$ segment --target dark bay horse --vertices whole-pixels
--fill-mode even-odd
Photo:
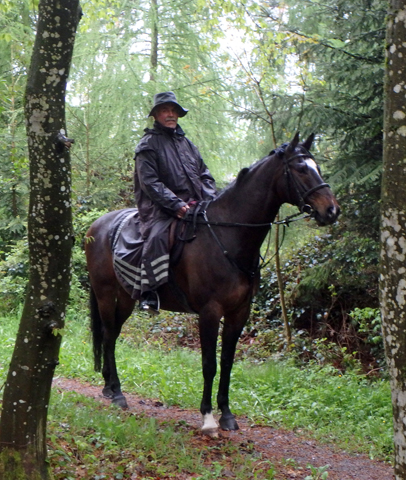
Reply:
[[[320,226],[334,223],[341,210],[328,185],[322,181],[318,167],[309,151],[314,137],[310,136],[304,143],[299,143],[298,133],[290,144],[286,144],[250,167],[242,169],[237,178],[206,208],[206,218],[210,225],[203,222],[197,224],[197,234],[195,240],[185,244],[181,258],[172,269],[173,282],[185,301],[181,301],[170,282],[160,288],[161,309],[182,312],[190,311],[198,313],[204,386],[200,410],[203,416],[203,432],[214,436],[219,428],[212,414],[212,386],[216,371],[216,347],[220,321],[223,317],[221,369],[217,401],[221,414],[219,421],[220,427],[225,430],[237,430],[238,425],[229,407],[229,391],[230,377],[237,342],[249,315],[252,298],[259,285],[259,262],[260,248],[282,203],[290,203],[304,210],[311,210],[311,215]],[[131,314],[135,306],[135,302],[119,283],[114,271],[109,233],[112,224],[120,211],[114,211],[104,215],[92,224],[86,236],[90,237],[85,246],[91,286],[91,310],[95,367],[98,371],[103,363],[102,371],[105,382],[103,394],[120,406],[126,409],[127,403],[121,391],[115,360],[115,344],[123,324]]]

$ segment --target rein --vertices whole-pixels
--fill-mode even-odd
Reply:
[[[285,236],[285,228],[284,228],[282,240],[273,256],[267,261],[259,255],[263,263],[256,265],[253,269],[248,270],[238,265],[235,260],[231,257],[223,244],[212,228],[212,226],[261,228],[266,227],[271,231],[272,225],[278,225],[289,226],[291,222],[313,217],[314,212],[311,206],[304,201],[312,194],[318,190],[327,187],[331,186],[324,182],[309,189],[303,192],[303,189],[291,172],[289,165],[294,159],[301,158],[309,158],[314,159],[311,153],[306,151],[306,153],[299,153],[287,159],[284,158],[284,174],[287,180],[288,188],[288,192],[292,183],[299,200],[299,206],[300,212],[288,216],[284,219],[276,222],[257,224],[252,224],[233,222],[210,221],[207,216],[207,208],[211,201],[203,202],[197,206],[193,214],[182,219],[182,221],[193,223],[194,230],[197,224],[202,224],[207,226],[211,234],[226,258],[239,270],[246,274],[251,278],[261,269],[267,266],[270,262],[277,254],[283,243]],[[198,218],[199,215],[203,216],[203,219]],[[267,253],[269,248],[268,242]]]
[[[201,210],[198,214],[203,216],[203,220],[199,219],[191,218],[183,218],[182,221],[197,224],[201,224],[211,226],[236,227],[267,227],[271,229],[272,225],[281,224],[288,226],[292,222],[313,217],[310,212],[300,212],[288,216],[284,219],[276,222],[256,224],[252,224],[233,222],[228,222],[212,221],[208,220],[206,210]]]
[[[224,255],[236,268],[252,278],[254,277],[257,271],[267,266],[277,253],[277,251],[266,263],[261,255],[262,263],[249,270],[242,267],[230,256],[227,250],[212,228],[212,226],[235,227],[267,227],[270,231],[273,225],[277,224],[285,226],[283,227],[289,226],[291,222],[309,218],[311,218],[311,214],[302,215],[300,212],[286,217],[282,220],[276,222],[259,224],[253,224],[235,223],[227,222],[209,221],[206,210],[205,209],[198,212],[198,215],[203,215],[203,220],[198,219],[194,213],[192,218],[187,218],[181,219],[185,222],[193,222],[194,226],[197,224],[202,224],[207,226],[212,236]],[[285,227],[284,229],[283,237],[278,249],[278,252],[281,247],[285,236]],[[205,206],[206,207],[211,202],[207,202]],[[191,239],[181,239],[188,241]],[[194,236],[191,238],[195,238],[195,234]],[[269,249],[269,244],[267,250]]]

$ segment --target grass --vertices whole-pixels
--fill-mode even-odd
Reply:
[[[142,479],[165,477],[179,478],[180,472],[188,472],[198,478],[223,478],[224,462],[233,459],[233,473],[237,472],[237,478],[273,479],[275,472],[273,466],[262,462],[250,452],[233,450],[235,446],[220,441],[214,454],[210,446],[203,443],[198,445],[190,441],[190,434],[182,424],[172,423],[161,425],[148,418],[139,418],[112,408],[108,415],[100,413],[100,404],[74,394],[58,394],[54,392],[49,414],[50,458],[57,479],[84,478],[129,478],[127,471],[136,462]],[[270,361],[260,364],[238,361],[234,365],[231,387],[231,407],[236,415],[247,415],[264,424],[302,431],[322,441],[341,446],[349,451],[367,453],[371,458],[390,459],[392,454],[392,420],[390,390],[387,380],[371,381],[355,372],[342,374],[333,368],[315,365],[299,368],[292,364]],[[155,326],[147,319],[141,317],[128,322],[117,348],[117,362],[124,391],[160,400],[166,404],[197,409],[200,403],[202,387],[201,360],[198,352],[175,347],[193,327],[189,325],[169,328],[161,318]],[[56,375],[77,378],[101,385],[101,375],[94,372],[88,321],[71,313],[66,324]],[[4,382],[18,324],[18,318],[0,318],[0,381]],[[164,332],[175,340],[168,342]]]
[[[305,431],[320,440],[338,445],[348,450],[366,453],[371,457],[388,458],[392,451],[392,415],[389,383],[382,380],[371,382],[356,373],[341,374],[332,367],[322,367],[315,365],[300,369],[288,364],[280,365],[272,361],[260,366],[247,368],[241,363],[236,365],[233,377],[233,389],[238,392],[238,398],[243,400],[235,410],[256,412],[255,417],[261,419],[266,423],[287,428]]]
[[[268,474],[269,466],[259,465],[258,459],[249,453],[242,451],[230,442],[218,440],[214,449],[210,443],[205,443],[199,435],[197,441],[193,439],[196,435],[188,430],[183,422],[173,422],[159,423],[153,419],[127,413],[112,407],[109,412],[97,402],[70,392],[62,395],[57,402],[53,402],[50,409],[48,434],[49,438],[49,460],[52,466],[55,479],[75,480],[79,478],[90,479],[125,479],[132,478],[141,479],[172,478],[179,479],[181,474],[197,479],[211,479],[218,478],[226,468],[224,458],[232,459],[232,470],[235,478],[243,480],[252,478],[273,479]]]

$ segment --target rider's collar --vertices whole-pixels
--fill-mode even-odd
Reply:
[[[175,133],[180,135],[184,135],[184,133],[182,129],[178,123],[175,129],[174,129],[163,125],[157,121],[155,121],[153,126],[155,130],[163,132],[173,136]]]

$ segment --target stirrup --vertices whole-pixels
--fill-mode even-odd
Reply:
[[[155,291],[148,291],[145,299],[141,299],[140,304],[140,309],[152,315],[157,315],[161,312],[159,312],[160,308],[160,299],[158,293]]]

